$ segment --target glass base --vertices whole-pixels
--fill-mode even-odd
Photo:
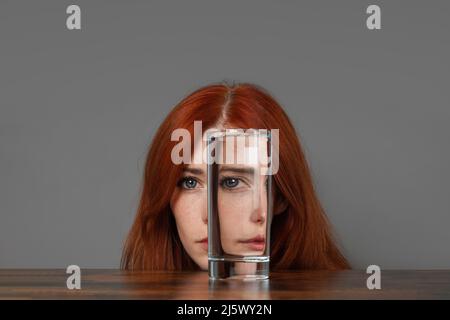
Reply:
[[[239,259],[241,260],[233,259],[209,259],[208,264],[208,270],[210,279],[215,280],[226,280],[230,279],[247,280],[263,280],[269,278],[269,258],[260,259]]]

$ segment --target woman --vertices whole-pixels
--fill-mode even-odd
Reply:
[[[184,128],[190,132],[190,136],[194,138],[194,121],[202,121],[202,129],[219,128],[250,128],[279,129],[279,169],[272,179],[275,191],[274,212],[271,230],[271,259],[270,270],[304,269],[319,269],[332,270],[349,268],[349,264],[341,253],[333,240],[329,224],[314,190],[311,175],[295,130],[288,117],[279,104],[264,89],[252,84],[227,85],[223,84],[214,84],[199,89],[186,97],[170,112],[156,133],[147,156],[145,167],[143,186],[136,217],[125,243],[121,264],[123,269],[168,270],[207,270],[207,252],[204,240],[207,234],[206,185],[205,167],[200,164],[175,164],[171,158],[171,153],[177,142],[171,140],[171,136],[175,129]]]

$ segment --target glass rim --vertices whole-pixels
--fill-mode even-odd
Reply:
[[[206,132],[206,138],[209,142],[212,138],[216,138],[228,136],[260,136],[264,137],[265,136],[270,139],[271,137],[271,129],[263,128],[249,128],[245,129],[241,128],[226,128],[222,129],[218,129],[209,131]]]

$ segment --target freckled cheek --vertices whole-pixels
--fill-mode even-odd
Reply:
[[[182,195],[173,203],[172,208],[177,224],[179,231],[184,239],[188,239],[197,240],[197,238],[201,232],[202,222],[202,211],[207,209],[204,207],[206,204],[206,198],[204,202],[199,195],[191,194],[193,195]]]
[[[251,215],[253,208],[254,204],[252,201],[251,194],[239,194],[237,195],[224,195],[219,198],[219,215],[222,222],[226,224],[234,224],[239,221],[243,221],[244,218]]]
[[[181,195],[175,205],[175,209],[180,217],[192,220],[197,219],[201,219],[201,213],[204,208],[205,210],[206,200],[202,202],[202,196],[195,194],[191,195]]]

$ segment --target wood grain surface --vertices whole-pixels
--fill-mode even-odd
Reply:
[[[67,275],[64,269],[0,269],[0,299],[190,299],[248,299],[252,300],[259,299],[450,299],[450,270],[386,270],[381,273],[381,290],[368,290],[366,286],[367,274],[362,270],[338,271],[299,271],[271,272],[269,280],[257,281],[241,281],[237,280],[217,281],[209,281],[207,272],[161,272],[127,271],[107,269],[81,269],[81,290],[69,290],[66,285]]]

